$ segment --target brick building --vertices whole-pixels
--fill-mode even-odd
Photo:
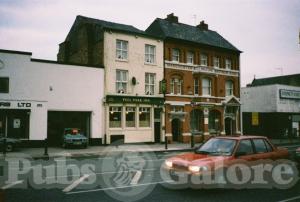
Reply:
[[[164,42],[164,77],[166,82],[165,105],[166,135],[170,141],[178,141],[189,142],[192,134],[196,140],[200,140],[202,136],[207,137],[209,135],[240,134],[240,62],[239,57],[241,52],[224,38],[216,32],[208,29],[208,25],[203,22],[196,26],[192,26],[178,22],[178,17],[171,14],[165,19],[157,18],[146,30],[147,33],[163,38]]]

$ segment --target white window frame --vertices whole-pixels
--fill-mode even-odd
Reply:
[[[127,92],[127,91],[128,85],[127,87],[128,81],[128,72],[127,70],[123,70],[117,69],[116,72],[116,93],[126,94]],[[118,71],[120,75],[120,80],[118,80]],[[122,86],[122,88],[119,87]],[[125,79],[124,77],[125,74]],[[125,90],[124,88],[125,86]]]
[[[154,64],[156,63],[156,47],[153,45],[145,44],[145,63]]]
[[[212,86],[211,83],[212,85],[211,79],[207,78],[203,78],[202,81],[202,95],[207,96],[211,96],[212,88],[211,90]],[[204,93],[207,91],[208,91],[208,93]],[[205,82],[206,80],[207,82],[207,83]],[[206,85],[207,84],[209,85]]]
[[[226,60],[225,58],[225,68],[229,70],[232,70],[232,60],[227,58]]]
[[[172,51],[172,61],[175,62],[179,62],[180,60],[180,50],[175,48],[173,48]]]
[[[123,114],[122,106],[109,106],[109,128],[122,128]],[[112,127],[110,121],[111,123],[110,118],[110,114],[114,114],[112,113],[120,113],[120,126],[118,127]]]
[[[139,119],[138,119],[139,121],[138,126],[141,128],[150,128],[151,126],[151,118],[152,120],[151,115],[151,107],[139,107],[139,115],[138,113]],[[141,115],[143,113],[149,113],[149,126],[141,126],[140,114]]]
[[[213,66],[217,68],[220,68],[220,58],[218,57],[213,57]]]
[[[208,66],[208,56],[205,54],[200,54],[200,65],[203,66]]]
[[[117,39],[116,42],[116,59],[121,60],[128,60],[128,41]],[[118,47],[118,43],[120,43],[120,47]]]
[[[137,121],[136,116],[136,107],[132,106],[126,106],[125,109],[125,114],[126,112],[125,117],[125,127],[128,128],[135,128],[136,126],[136,119]],[[127,117],[126,117],[128,113],[134,113],[134,126],[128,126],[127,123]]]
[[[199,79],[198,78],[194,78],[194,95],[199,95]]]
[[[156,74],[154,73],[145,73],[145,94],[148,95],[154,95],[155,93],[155,84]]]
[[[228,96],[232,96],[233,94],[234,89],[234,85],[233,81],[229,80],[228,79],[225,83],[225,95]]]
[[[187,64],[194,64],[194,53],[192,51],[188,51],[187,54]]]

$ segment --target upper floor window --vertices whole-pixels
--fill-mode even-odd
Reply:
[[[187,54],[187,63],[190,64],[194,64],[194,53],[190,51],[188,51]]]
[[[206,54],[200,54],[200,65],[205,66],[209,65],[208,64],[208,58]]]
[[[194,81],[194,94],[197,95],[199,94],[199,82],[198,78],[195,78]]]
[[[220,58],[218,57],[214,57],[213,60],[213,66],[219,68],[220,66]]]
[[[116,43],[116,57],[117,59],[126,60],[128,59],[128,41],[121,40],[117,40]]]
[[[9,78],[5,78],[4,77],[0,78],[0,93],[9,93]]]
[[[225,85],[226,91],[226,96],[230,96],[233,95],[233,88],[234,90],[233,86],[233,82],[231,80],[227,80],[229,81],[226,81]]]
[[[184,112],[184,107],[182,106],[172,106],[171,108],[171,112]]]
[[[232,68],[232,63],[231,59],[225,59],[225,68],[231,70]]]
[[[151,73],[146,73],[145,76],[145,94],[148,95],[154,95],[155,85],[155,74]]]
[[[126,70],[116,70],[116,92],[119,93],[127,93],[127,89],[128,75],[128,71]]]
[[[155,46],[146,44],[145,47],[145,62],[148,63],[153,63],[151,64],[155,63]]]
[[[171,81],[171,94],[181,94],[182,92],[182,80],[181,80],[178,78],[172,78]]]
[[[203,78],[205,79],[202,79],[202,95],[211,95],[211,79],[207,78]]]
[[[172,61],[177,62],[179,62],[180,52],[178,49],[172,49]]]

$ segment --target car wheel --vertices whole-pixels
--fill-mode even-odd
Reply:
[[[8,143],[6,146],[5,150],[7,151],[5,152],[12,152],[14,148],[13,145],[14,144]]]

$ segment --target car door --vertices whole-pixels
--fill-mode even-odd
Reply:
[[[235,153],[236,154],[242,154],[243,152],[243,155],[236,156],[236,158],[240,160],[251,161],[255,160],[255,154],[252,143],[250,139],[243,139],[239,141],[239,144],[237,149]]]
[[[269,151],[266,144],[265,140],[262,138],[254,138],[256,139],[252,139],[256,155],[254,156],[255,160],[271,160],[273,156],[273,151]]]

